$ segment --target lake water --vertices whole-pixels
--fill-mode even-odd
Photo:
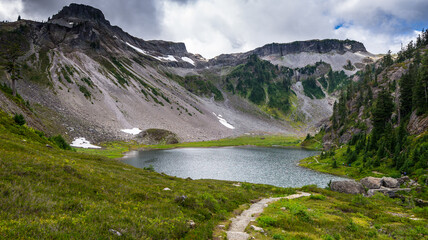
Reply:
[[[185,148],[134,152],[126,156],[122,161],[138,168],[153,166],[156,172],[162,172],[172,176],[184,178],[189,177],[193,179],[214,179],[267,184],[283,187],[299,187],[311,184],[315,184],[321,187],[325,187],[330,180],[338,180],[343,178],[327,174],[317,172],[304,168],[298,166],[299,160],[311,156],[317,155],[318,152],[301,149],[279,148],[247,147],[224,147],[220,148]]]

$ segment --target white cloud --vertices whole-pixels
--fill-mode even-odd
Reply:
[[[415,37],[415,30],[421,30],[411,28],[412,21],[427,21],[428,1],[416,0],[411,1],[397,0],[329,0],[325,1],[309,0],[294,1],[258,0],[214,0],[208,1],[202,0],[181,4],[168,0],[163,0],[159,7],[163,13],[160,24],[161,31],[160,38],[185,42],[189,52],[199,53],[208,58],[224,53],[247,51],[271,42],[288,42],[302,40],[330,38],[351,39],[363,42],[368,50],[374,53],[383,53],[390,49],[396,51],[400,49],[401,41],[404,45],[411,39]],[[343,24],[342,28],[335,30],[335,25]]]
[[[0,20],[15,21],[17,20],[19,14],[20,15],[22,13],[23,9],[23,4],[21,0],[0,0]]]

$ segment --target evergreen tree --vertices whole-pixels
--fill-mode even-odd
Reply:
[[[337,129],[338,127],[337,119],[338,109],[337,102],[335,101],[333,106],[333,110],[332,121],[333,129]]]
[[[372,112],[373,134],[374,140],[376,143],[380,136],[384,131],[386,126],[389,121],[394,107],[390,93],[386,90],[382,89],[379,93],[375,103],[375,105],[372,111]]]
[[[19,14],[17,21],[20,21],[21,20],[21,16]]]
[[[10,42],[7,50],[4,54],[4,58],[6,59],[6,71],[8,74],[12,83],[12,86],[13,96],[16,96],[16,81],[20,79],[20,65],[18,62],[18,57],[21,55],[20,48],[19,44],[15,42]]]
[[[405,118],[411,113],[412,109],[413,86],[413,79],[408,72],[401,77],[400,82],[400,113],[402,118]]]
[[[345,124],[346,117],[347,115],[346,98],[343,92],[339,100],[338,108],[339,126],[341,126]]]
[[[426,50],[421,61],[421,65],[419,68],[419,73],[413,89],[413,97],[414,109],[417,110],[417,114],[420,115],[428,111],[428,53]]]

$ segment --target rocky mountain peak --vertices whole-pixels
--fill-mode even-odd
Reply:
[[[109,24],[109,22],[105,19],[104,15],[101,10],[95,8],[87,5],[73,3],[68,6],[66,6],[59,12],[52,17],[53,21],[57,20],[80,21],[94,21]]]
[[[351,40],[346,40],[328,39],[320,40],[316,39],[316,40],[301,41],[297,41],[289,43],[272,43],[256,49],[253,51],[260,56],[264,56],[274,54],[279,54],[282,56],[288,54],[292,54],[304,52],[319,53],[328,53],[334,51],[340,54],[347,52],[367,52],[367,51],[363,44],[359,42]]]

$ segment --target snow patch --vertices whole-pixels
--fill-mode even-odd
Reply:
[[[71,146],[75,147],[84,148],[101,148],[100,146],[92,145],[89,141],[82,137],[81,138],[77,138],[72,142]]]
[[[139,52],[146,55],[151,55],[149,53],[137,47],[132,45],[127,42],[125,42],[126,44],[138,52]]]
[[[139,134],[142,130],[141,130],[138,128],[133,128],[131,129],[121,129],[121,131],[129,134],[135,135]]]
[[[125,42],[126,44],[138,52],[143,54],[146,55],[150,56],[160,61],[173,61],[177,62],[176,58],[174,56],[170,55],[169,55],[166,57],[159,57],[152,55],[148,52],[141,49],[127,42]]]
[[[226,127],[230,129],[235,129],[235,127],[229,123],[221,116],[223,115],[217,115],[217,114],[213,112],[214,115],[218,118],[220,123]]]
[[[166,56],[168,57],[154,57],[161,60],[171,61],[173,61],[177,62],[177,61],[174,56],[170,55]]]
[[[187,57],[181,57],[182,60],[187,62],[193,65],[195,65],[193,60]]]

